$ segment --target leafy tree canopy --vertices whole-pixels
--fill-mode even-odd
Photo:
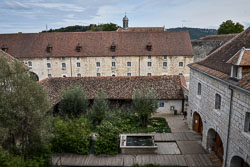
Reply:
[[[222,23],[219,28],[218,30],[218,34],[228,34],[235,33],[239,33],[243,31],[244,31],[244,26],[237,22],[238,23],[234,23],[232,20],[227,20],[227,21]]]
[[[148,119],[150,118],[151,114],[157,110],[158,106],[158,104],[155,97],[154,93],[151,91],[150,91],[146,93],[141,90],[136,90],[133,96],[133,101],[135,112],[137,113],[141,120],[141,123],[142,127],[146,127],[148,123]]]
[[[42,146],[46,146],[45,139],[47,137],[46,126],[47,126],[46,122],[46,115],[50,107],[47,96],[42,87],[35,82],[30,76],[30,75],[20,62],[15,62],[10,65],[4,57],[0,57],[0,144],[11,153],[15,153],[20,155],[25,160],[33,156],[42,152]]]
[[[93,104],[91,108],[88,112],[88,117],[89,119],[92,123],[94,127],[101,124],[102,120],[105,118],[105,114],[109,111],[108,98],[107,100],[106,93],[103,91],[99,91],[101,92],[98,92],[94,99],[94,100]]]
[[[59,114],[64,116],[66,115],[71,118],[80,116],[82,114],[86,114],[86,113],[88,106],[89,103],[85,92],[82,87],[71,87],[65,91],[63,95],[60,104],[60,110]]]

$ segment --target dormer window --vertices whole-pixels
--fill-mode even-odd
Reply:
[[[53,48],[51,44],[48,44],[46,50],[48,53],[51,53]]]
[[[238,66],[233,66],[233,70],[232,77],[237,79],[238,77]]]
[[[116,46],[114,42],[113,42],[110,48],[111,51],[114,52],[115,52],[116,48]]]
[[[7,52],[8,50],[8,49],[7,45],[3,44],[1,48],[2,51]]]
[[[153,50],[152,49],[152,44],[150,42],[146,45],[146,49],[149,51]]]
[[[78,43],[76,47],[76,51],[79,52],[81,52],[82,48],[82,46]]]

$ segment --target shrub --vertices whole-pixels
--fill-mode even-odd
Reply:
[[[96,96],[95,95],[94,102],[91,108],[88,112],[88,117],[89,119],[92,123],[95,128],[96,126],[101,124],[102,121],[105,117],[105,112],[106,114],[109,110],[108,101],[106,95],[104,91],[100,91]]]
[[[89,103],[86,95],[82,87],[71,87],[63,94],[62,99],[60,103],[60,111],[61,109],[60,115],[67,116],[72,118],[74,117],[78,117],[82,114],[86,114],[86,113],[88,106]]]
[[[45,160],[42,158],[35,157],[32,159],[22,160],[24,159],[20,156],[15,155],[11,155],[7,152],[3,150],[0,147],[0,166],[3,167],[39,167],[52,166],[48,164],[47,164]]]
[[[112,125],[113,124],[107,121],[104,121],[100,124],[102,125],[97,126],[97,131],[99,135],[99,137],[98,137],[94,147],[96,155],[97,154],[116,154],[118,153],[119,143],[119,129],[116,127]]]
[[[55,120],[54,124],[53,125],[53,136],[51,141],[52,147],[52,151],[58,153],[69,153],[88,154],[89,152],[90,143],[90,139],[89,135],[90,131],[88,127],[88,124],[85,118],[81,117],[77,119],[72,120],[68,118],[67,117],[65,121],[58,119],[60,120]]]

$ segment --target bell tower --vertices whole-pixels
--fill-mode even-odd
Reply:
[[[124,30],[128,30],[128,20],[129,22],[127,15],[126,17],[126,12],[125,15],[123,18],[123,28]]]

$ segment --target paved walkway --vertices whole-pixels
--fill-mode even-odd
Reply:
[[[214,167],[218,166],[218,158],[213,154],[209,154],[201,145],[201,135],[193,131],[188,129],[186,120],[183,120],[183,115],[162,115],[157,114],[154,116],[159,116],[163,117],[167,120],[170,127],[173,133],[155,133],[155,140],[158,145],[162,149],[158,149],[157,154],[152,154],[130,155],[121,154],[113,156],[103,155],[85,155],[63,154],[59,154],[53,155],[52,159],[52,163],[64,166],[133,166],[133,164],[145,165],[148,164],[155,164],[169,166],[177,166],[200,167]]]

